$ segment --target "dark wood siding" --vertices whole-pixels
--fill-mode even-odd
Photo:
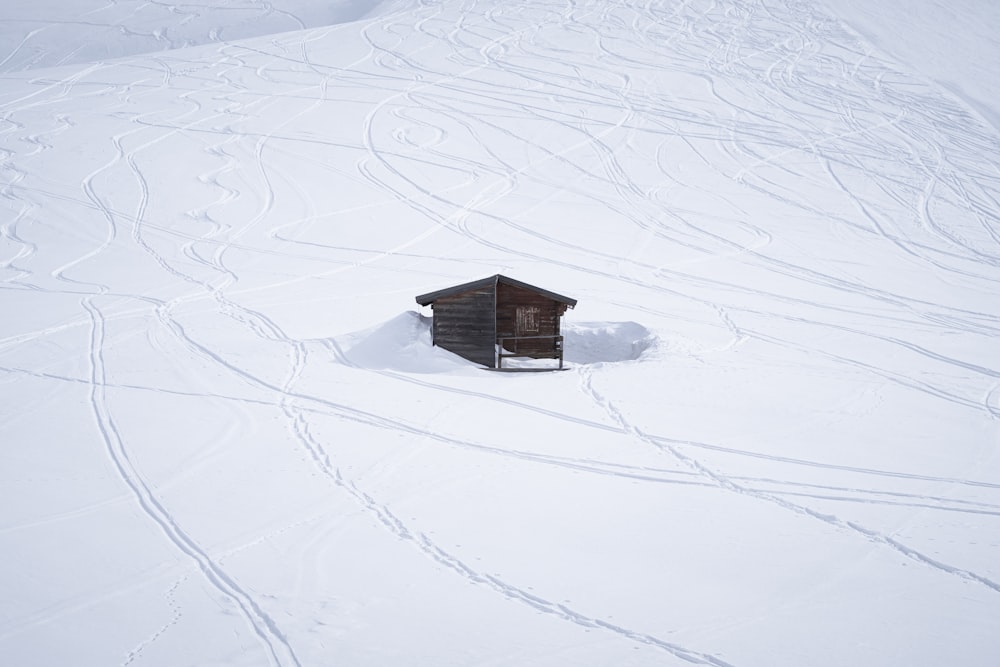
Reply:
[[[496,325],[498,338],[520,336],[555,336],[560,334],[560,318],[567,306],[530,290],[500,282],[497,287]],[[555,340],[548,338],[505,342],[504,349],[509,352],[544,357],[551,357],[556,353]],[[519,321],[522,326],[529,322],[535,330],[519,331]],[[530,312],[522,312],[521,317],[518,316],[518,309],[530,309]]]
[[[499,357],[522,356],[558,359],[562,369],[562,352],[560,322],[562,315],[577,303],[574,299],[497,274],[489,277],[419,295],[415,300],[422,306],[430,305],[433,310],[433,343],[476,363],[492,368],[497,367],[498,358],[496,346],[504,337],[504,354]]]
[[[469,360],[492,368],[496,366],[494,307],[495,287],[492,285],[455,295],[439,298],[433,302],[433,343]]]

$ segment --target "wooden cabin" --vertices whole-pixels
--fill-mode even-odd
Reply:
[[[558,359],[560,369],[563,364],[563,338],[560,331],[561,318],[568,308],[576,307],[576,300],[498,274],[490,277],[417,296],[415,301],[422,306],[430,305],[433,309],[432,328],[432,343],[474,362],[492,368],[502,368],[503,358],[526,357],[538,359]]]

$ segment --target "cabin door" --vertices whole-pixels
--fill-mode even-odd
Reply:
[[[539,308],[535,306],[518,306],[516,309],[516,336],[533,336],[539,334]]]
[[[540,309],[536,306],[517,306],[516,310],[515,325],[515,335],[519,338],[539,335],[540,331]],[[515,351],[518,352],[532,348],[532,341],[521,341],[519,340],[515,342]]]

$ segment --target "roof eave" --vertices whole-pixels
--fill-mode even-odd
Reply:
[[[422,306],[426,306],[443,297],[452,296],[500,282],[512,286],[529,290],[558,302],[562,303],[571,308],[575,307],[577,300],[499,274],[485,278],[416,296],[415,301]]]
[[[495,278],[500,282],[513,286],[529,290],[551,299],[565,304],[570,308],[574,308],[577,303],[575,299],[547,290],[498,274]]]
[[[494,275],[486,278],[454,286],[431,292],[415,297],[416,302],[421,306],[425,306],[442,297],[455,295],[478,288],[487,286],[496,282],[498,276]]]

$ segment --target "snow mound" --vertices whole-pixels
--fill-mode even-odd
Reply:
[[[630,322],[598,322],[564,323],[562,329],[564,337],[564,358],[567,362],[579,364],[589,364],[638,360],[646,352],[656,345],[656,337],[652,332],[638,323]]]
[[[336,337],[334,341],[345,363],[362,368],[419,373],[445,373],[479,366],[432,344],[431,328],[432,318],[426,317],[415,311],[408,311],[370,328]],[[648,329],[634,322],[585,322],[563,324],[564,346],[564,361],[580,365],[637,360],[655,345],[656,338]],[[512,367],[551,364],[553,360],[507,359],[503,365]]]
[[[441,373],[469,367],[471,363],[441,348],[432,345],[431,334],[431,318],[414,311],[408,311],[374,327],[341,336],[334,339],[343,354],[344,361],[357,367],[382,370],[392,370],[415,373]]]

